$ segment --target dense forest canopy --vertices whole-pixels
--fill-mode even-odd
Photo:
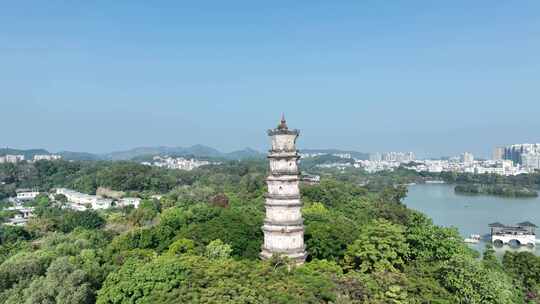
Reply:
[[[372,182],[366,185],[365,174],[324,171],[320,185],[305,185],[301,187],[304,206],[305,241],[309,255],[307,264],[292,268],[286,260],[276,257],[268,261],[259,261],[264,213],[265,178],[267,165],[264,161],[227,162],[190,171],[160,169],[129,162],[70,162],[60,161],[0,165],[0,185],[4,197],[12,195],[16,187],[36,188],[45,191],[55,187],[68,187],[87,193],[94,193],[99,186],[129,192],[144,198],[139,208],[126,207],[101,211],[78,212],[58,207],[46,196],[39,196],[34,203],[36,214],[25,227],[0,226],[0,303],[327,303],[437,303],[441,304],[470,303],[540,303],[540,258],[528,253],[507,253],[501,262],[496,258],[492,248],[487,248],[482,257],[464,244],[457,230],[436,226],[424,215],[406,208],[402,202],[407,189],[396,184],[415,174],[399,170],[395,176],[385,173],[370,177]],[[160,199],[152,198],[152,194],[163,194]]]

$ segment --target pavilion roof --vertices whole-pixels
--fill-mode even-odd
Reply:
[[[519,223],[516,225],[523,227],[533,227],[537,228],[537,226],[535,224],[528,221],[526,221],[524,222]]]

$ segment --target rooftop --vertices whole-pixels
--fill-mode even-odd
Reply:
[[[488,227],[493,228],[507,228],[514,229],[527,228],[534,227],[532,228],[536,228],[538,227],[534,224],[528,221],[527,221],[512,225],[505,225],[501,223],[497,222],[489,224]]]

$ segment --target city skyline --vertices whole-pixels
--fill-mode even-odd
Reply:
[[[27,148],[9,147],[0,148],[0,156],[6,155],[17,156],[23,152],[29,153],[38,157],[62,157],[56,153],[87,153],[99,157],[115,160],[126,160],[132,158],[125,155],[131,152],[139,156],[143,155],[150,156],[169,156],[182,155],[186,156],[193,155],[197,158],[197,152],[187,152],[182,150],[192,151],[193,150],[207,149],[211,151],[204,151],[201,153],[206,154],[215,152],[222,155],[214,157],[220,157],[237,153],[258,153],[260,157],[265,154],[265,150],[259,150],[248,146],[237,150],[224,150],[208,145],[200,144],[196,144],[192,146],[148,146],[134,147],[130,149],[113,151],[101,152],[54,150],[50,150],[38,147]],[[540,146],[540,143],[522,143],[520,144],[512,144],[500,146],[494,146],[489,153],[483,154],[476,154],[468,150],[462,151],[455,154],[443,155],[426,155],[418,154],[413,151],[400,151],[396,150],[382,151],[362,151],[342,149],[333,147],[319,148],[302,147],[299,151],[307,157],[312,157],[321,155],[332,154],[341,156],[346,155],[350,155],[344,158],[356,158],[349,153],[356,153],[365,154],[365,158],[371,160],[397,157],[413,160],[417,159],[421,160],[436,159],[451,159],[467,157],[473,157],[477,159],[494,160],[504,159],[505,153],[510,147],[527,145]],[[50,154],[42,155],[43,150]]]
[[[299,148],[333,148],[363,152],[412,151],[421,157],[453,156],[467,151],[482,157],[490,157],[493,147],[528,142],[540,142],[540,129],[537,81],[540,77],[540,42],[537,38],[540,26],[536,13],[540,7],[537,1],[523,1],[518,5],[485,1],[456,1],[434,5],[418,2],[390,4],[375,1],[309,4],[305,2],[256,4],[245,1],[208,4],[163,4],[159,6],[137,3],[114,3],[97,1],[92,3],[5,3],[0,5],[0,20],[6,24],[0,31],[0,63],[3,67],[0,78],[3,88],[0,92],[2,145],[18,148],[44,148],[54,152],[63,150],[104,153],[144,146],[186,146],[204,144],[227,152],[249,147],[263,152],[268,144],[261,135],[270,126],[277,124],[282,111],[303,132]]]

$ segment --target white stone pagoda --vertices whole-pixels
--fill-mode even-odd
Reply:
[[[268,192],[266,196],[266,216],[262,229],[264,233],[264,242],[260,256],[264,259],[268,259],[275,254],[289,258],[297,264],[303,264],[307,255],[304,244],[304,229],[301,211],[302,204],[299,191],[300,175],[298,164],[299,156],[295,146],[296,140],[299,135],[299,130],[289,130],[283,116],[281,122],[276,129],[269,130],[268,134],[272,140],[272,147],[268,154],[270,174],[267,179]]]

